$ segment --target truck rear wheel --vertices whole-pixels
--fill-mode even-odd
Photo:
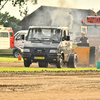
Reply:
[[[74,60],[71,64],[71,68],[76,68],[76,67],[77,62],[75,58]]]
[[[48,67],[48,63],[42,62],[40,62],[38,63],[39,67],[43,67],[47,68]]]
[[[90,53],[89,60],[89,64],[91,64],[95,65],[95,47],[90,47]]]
[[[56,63],[57,68],[62,68],[63,66],[63,59],[61,57],[60,59],[57,63],[57,65]]]
[[[24,65],[25,67],[29,67],[30,65],[30,61],[24,60]]]
[[[73,56],[75,55],[71,56],[70,56],[68,64],[67,62],[67,67],[70,68],[76,68],[77,66],[77,59]]]

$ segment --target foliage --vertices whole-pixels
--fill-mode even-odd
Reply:
[[[24,16],[26,16],[28,11],[27,8],[27,6],[24,10],[26,11],[24,13],[23,11],[22,13],[21,8],[24,8],[24,4],[25,5],[27,5],[27,3],[29,0],[0,0],[0,10],[2,10],[7,3],[9,1],[11,1],[13,6],[16,7],[14,6],[19,5],[19,10],[21,17],[23,13],[24,14],[25,13],[26,15]],[[37,0],[32,0],[30,1],[34,4],[37,4]],[[1,2],[4,1],[4,4],[1,5]]]
[[[11,1],[13,6],[16,7],[14,6],[19,5],[19,8],[20,16],[24,17],[23,16],[23,14],[25,18],[28,14],[28,11],[27,2],[30,0],[0,0],[0,10],[2,10],[7,3],[9,1]],[[30,1],[34,4],[37,4],[37,0],[32,0]],[[24,8],[24,11],[21,10],[21,8]],[[2,5],[1,2],[4,1],[4,3]],[[23,6],[26,5],[26,7]]]
[[[19,62],[23,62],[23,58],[21,61],[18,60],[18,58],[14,58],[13,56],[9,56],[8,54],[8,56],[4,56],[0,55],[0,62]]]
[[[16,72],[26,72],[24,71],[29,72],[42,72],[46,71],[47,72],[52,72],[50,71],[55,72],[61,72],[64,71],[65,72],[72,71],[70,72],[74,71],[72,72],[79,71],[100,71],[100,69],[92,68],[60,68],[62,69],[56,68],[24,68],[26,67],[22,68],[13,68],[9,67],[11,68],[0,68],[0,72],[6,71],[9,72],[13,71]]]
[[[52,72],[55,72],[56,71],[56,72],[60,72],[61,71],[62,72],[62,71],[73,71],[74,72],[74,71],[100,71],[100,69],[97,69],[97,68],[68,68],[66,67],[66,68],[61,68],[60,70],[59,68],[25,68],[25,67],[24,68],[0,68],[0,72],[5,71],[9,72],[9,71],[15,71],[16,72],[16,71],[31,71],[32,72],[36,71],[36,72],[42,72],[42,71],[52,71]],[[8,56],[7,55],[5,56],[5,55],[0,55],[0,62],[23,62],[23,59],[20,61],[18,60],[18,58],[15,58],[13,56],[10,56],[9,55]],[[12,66],[11,66],[12,67]],[[23,67],[23,66],[22,66]],[[34,66],[33,66],[34,67]]]
[[[20,19],[15,18],[14,16],[10,16],[8,12],[3,13],[5,14],[1,13],[0,14],[0,24],[4,26],[5,27],[12,27],[12,28],[14,31],[14,33],[20,30],[21,28],[22,27],[17,25],[18,23],[19,21],[20,23]]]
[[[30,0],[0,0],[0,6],[2,1],[8,1],[6,2],[11,1],[12,1],[12,5],[14,6],[19,5],[20,7],[28,2]],[[31,1],[35,3],[33,4],[37,4],[37,0],[32,0]]]

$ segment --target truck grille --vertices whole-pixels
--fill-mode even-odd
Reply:
[[[34,49],[34,53],[45,53],[45,50],[43,49]]]

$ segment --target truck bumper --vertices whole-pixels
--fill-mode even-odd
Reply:
[[[59,60],[60,56],[60,54],[55,54],[57,53],[53,54],[40,54],[42,55],[38,54],[40,55],[36,54],[33,54],[23,53],[23,58],[24,60],[28,60],[32,62],[42,62],[55,63]]]

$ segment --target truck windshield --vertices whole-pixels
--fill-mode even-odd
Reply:
[[[47,40],[45,41],[50,40],[51,40],[55,41],[53,40],[58,41],[60,42],[61,38],[61,30],[59,29],[30,29],[28,35],[28,40],[30,40],[34,39],[38,41],[39,40]]]

